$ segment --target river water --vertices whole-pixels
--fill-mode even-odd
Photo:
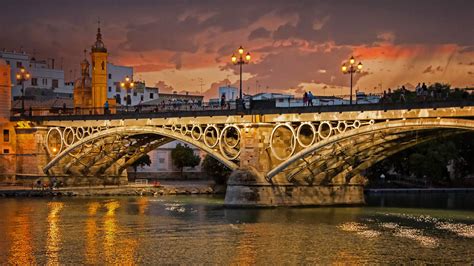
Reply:
[[[404,194],[367,197],[368,205],[363,207],[282,208],[268,209],[224,209],[222,198],[196,196],[170,197],[135,197],[34,199],[10,198],[0,200],[0,263],[21,265],[34,264],[179,264],[322,264],[335,263],[350,264],[373,263],[453,263],[472,264],[474,260],[474,193],[466,194],[452,194],[409,195]]]

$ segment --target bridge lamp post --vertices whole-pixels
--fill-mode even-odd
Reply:
[[[21,114],[23,114],[25,109],[24,101],[25,93],[24,82],[30,79],[31,77],[30,73],[23,67],[21,67],[19,72],[16,74],[16,78],[18,82],[22,85],[21,94],[22,92],[21,99]]]
[[[344,62],[341,69],[344,74],[350,74],[350,103],[352,106],[352,100],[353,78],[353,74],[361,71],[363,66],[361,62],[359,62],[356,66],[355,63],[355,59],[352,55],[349,61],[347,66]]]
[[[131,97],[129,96],[130,88],[131,90],[134,86],[135,85],[133,81],[130,77],[126,76],[124,81],[120,83],[120,86],[126,90],[126,109],[128,112],[129,100],[130,98],[130,104],[131,102]]]
[[[240,69],[240,89],[239,94],[241,102],[243,100],[242,87],[242,66],[249,63],[251,59],[250,53],[248,51],[244,57],[244,50],[242,46],[241,45],[238,49],[238,56],[240,57],[235,56],[235,54],[232,55],[231,60],[234,65],[239,65]]]

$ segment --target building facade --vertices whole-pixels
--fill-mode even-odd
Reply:
[[[22,94],[21,90],[22,86],[16,82],[16,73],[18,73],[23,66],[31,75],[31,79],[24,82],[25,90],[25,95],[31,97],[42,93],[42,91],[49,91],[56,97],[72,97],[73,89],[73,85],[65,83],[64,72],[62,69],[55,69],[54,59],[47,60],[39,60],[22,51],[21,52],[2,50],[0,52],[0,58],[3,59],[6,64],[10,66],[10,81],[13,86],[11,94],[14,99],[18,99]]]
[[[179,141],[174,141],[164,145],[159,148],[152,151],[147,154],[150,156],[151,163],[150,166],[138,167],[137,171],[139,174],[138,176],[142,178],[179,178],[181,173],[179,169],[175,166],[174,166],[171,155],[172,150],[179,144],[186,145]],[[194,154],[200,157],[201,161],[199,165],[195,167],[186,167],[182,170],[184,174],[189,177],[199,178],[202,172],[201,165],[206,154],[196,147],[191,145],[187,145],[193,149]]]

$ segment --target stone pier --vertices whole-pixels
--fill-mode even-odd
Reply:
[[[311,206],[334,205],[359,205],[365,203],[363,191],[363,183],[346,183],[344,179],[338,178],[324,182],[305,178],[289,181],[283,172],[270,180],[264,175],[282,161],[280,156],[276,156],[269,151],[270,141],[273,149],[282,151],[282,155],[291,145],[291,138],[283,134],[276,141],[274,132],[274,138],[270,140],[273,127],[260,126],[256,127],[244,128],[241,133],[241,143],[240,168],[234,171],[229,178],[225,200],[225,206],[230,207],[263,207],[286,206]]]

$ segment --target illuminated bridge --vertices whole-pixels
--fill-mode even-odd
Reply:
[[[95,115],[37,115],[10,118],[20,125],[35,130],[37,138],[45,150],[41,167],[46,175],[62,179],[67,184],[75,185],[108,182],[127,183],[126,168],[143,155],[170,141],[177,140],[193,145],[209,154],[233,170],[228,186],[226,197],[226,205],[255,205],[259,206],[353,204],[364,203],[363,186],[367,181],[360,173],[386,157],[415,145],[437,138],[474,130],[474,102],[432,102],[411,104],[326,106],[283,108],[254,108],[250,110],[203,110]]]

